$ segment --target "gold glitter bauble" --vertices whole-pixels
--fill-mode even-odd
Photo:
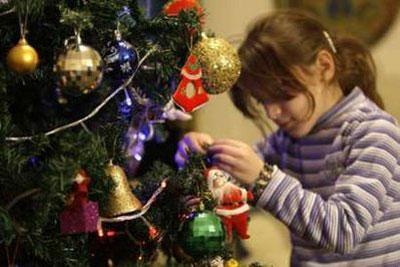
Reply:
[[[107,167],[106,172],[111,178],[116,186],[110,192],[106,206],[101,208],[101,216],[109,218],[139,210],[142,208],[141,202],[136,198],[131,189],[129,185],[128,180],[123,169],[117,165],[109,164]]]
[[[103,77],[102,68],[103,63],[100,54],[94,49],[88,46],[79,44],[73,47],[68,47],[63,53],[59,55],[54,69],[58,77],[58,85],[63,93],[74,95],[86,94],[94,90],[100,83]]]
[[[202,75],[204,89],[210,94],[220,94],[230,89],[237,80],[240,74],[241,66],[239,58],[236,50],[230,43],[223,39],[219,38],[211,38],[203,37],[203,39],[194,46],[192,53],[197,57],[201,67],[203,76]]]
[[[29,45],[25,38],[21,38],[16,46],[15,46],[8,52],[7,59],[7,65],[11,70],[20,74],[24,74],[33,72],[36,68],[39,62],[39,58],[38,54],[34,48]]]

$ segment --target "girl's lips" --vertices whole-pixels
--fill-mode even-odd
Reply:
[[[294,130],[296,125],[295,124],[294,122],[287,122],[283,124],[278,125],[280,126],[279,127],[287,132],[290,132]]]
[[[286,122],[276,122],[276,124],[281,128],[285,128],[283,129],[289,128],[290,124],[290,121]]]

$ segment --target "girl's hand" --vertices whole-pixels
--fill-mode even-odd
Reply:
[[[186,196],[181,199],[182,203],[183,201],[183,206],[184,212],[188,213],[198,210],[196,209],[200,206],[201,200],[201,198],[190,195],[191,196]]]
[[[263,167],[264,163],[263,161],[255,152],[250,146],[243,142],[230,139],[220,139],[215,141],[209,148],[207,152],[211,155],[212,159],[213,165],[231,174],[239,183],[246,184],[250,184],[254,183]]]
[[[183,167],[188,157],[189,152],[193,152],[206,153],[206,150],[203,148],[207,145],[211,145],[213,142],[213,140],[211,136],[207,134],[203,133],[195,132],[190,132],[186,134],[185,134],[183,138],[179,141],[177,148],[177,150],[175,156],[175,161],[178,166],[179,167]]]

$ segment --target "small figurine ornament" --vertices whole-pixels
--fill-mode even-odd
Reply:
[[[247,239],[250,237],[247,232],[248,228],[248,213],[250,208],[246,201],[250,201],[254,198],[251,193],[233,183],[231,175],[217,168],[211,168],[206,171],[206,175],[208,187],[211,192],[213,197],[218,203],[215,210],[216,214],[220,216],[225,226],[228,241],[232,241],[232,230],[235,230],[238,235],[241,239]]]
[[[98,202],[88,201],[88,188],[90,181],[89,177],[84,170],[80,170],[75,179],[73,186],[73,191],[65,209],[60,215],[60,225],[62,234],[73,234],[82,233],[93,232],[97,231],[98,217],[99,219]]]
[[[203,87],[202,82],[202,71],[197,61],[197,57],[193,55],[190,55],[186,62],[181,71],[182,78],[173,96],[174,102],[186,112],[191,112],[199,108],[203,105],[208,101],[208,96]]]

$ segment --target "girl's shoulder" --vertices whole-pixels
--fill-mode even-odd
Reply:
[[[367,108],[359,108],[347,116],[347,119],[343,125],[342,134],[349,137],[355,141],[359,140],[368,135],[374,134],[378,134],[384,136],[389,136],[396,140],[400,142],[400,129],[399,125],[397,121],[393,116],[386,112],[378,108],[369,109]]]

